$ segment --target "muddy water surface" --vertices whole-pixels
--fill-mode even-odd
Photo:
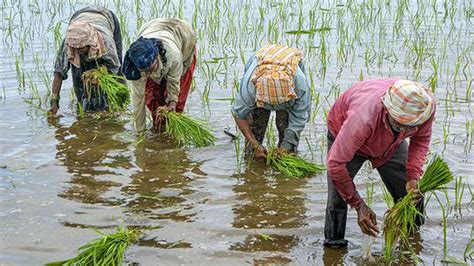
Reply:
[[[349,2],[339,4],[304,1],[244,3],[201,1],[123,3],[117,0],[101,3],[117,13],[124,29],[125,44],[134,39],[137,25],[153,17],[181,16],[193,23],[198,33],[199,62],[195,75],[195,89],[190,95],[186,110],[189,115],[208,120],[218,139],[215,146],[197,149],[178,147],[165,137],[149,132],[144,141],[137,141],[129,113],[120,116],[94,115],[78,118],[68,78],[61,93],[60,118],[51,120],[46,117],[49,85],[56,48],[55,31],[63,35],[69,15],[85,4],[73,1],[3,2],[1,11],[2,17],[0,83],[0,179],[0,265],[22,265],[41,264],[74,256],[78,247],[98,236],[91,228],[107,230],[121,224],[143,228],[162,227],[146,232],[139,242],[127,251],[125,260],[145,265],[168,264],[208,265],[213,264],[365,264],[362,250],[370,240],[359,231],[354,210],[349,211],[346,236],[350,243],[347,249],[337,250],[324,249],[322,245],[327,186],[325,173],[300,180],[286,179],[261,164],[238,165],[235,144],[222,131],[227,128],[236,133],[229,108],[244,66],[243,59],[264,43],[277,41],[297,46],[305,51],[306,71],[314,90],[313,117],[303,133],[299,149],[302,154],[317,162],[324,162],[326,148],[324,115],[337,95],[358,80],[386,76],[416,79],[427,84],[437,77],[435,85],[438,109],[430,152],[442,153],[457,176],[462,176],[465,187],[460,211],[449,209],[447,233],[448,254],[462,260],[465,247],[471,238],[472,222],[472,193],[468,186],[473,180],[474,157],[472,151],[473,124],[472,111],[472,2],[455,0],[447,11],[441,5],[408,3],[401,17],[397,11],[402,4],[375,1],[374,5]],[[418,242],[418,255],[426,264],[439,263],[443,255],[442,213],[438,203],[431,197],[427,210],[427,220]],[[367,198],[367,188],[374,185],[374,208],[380,223],[387,208],[383,199],[381,179],[367,164],[355,179],[359,190]],[[284,32],[297,29],[319,28],[327,25],[332,29],[311,35],[291,35]],[[370,248],[379,262],[383,244],[379,236]],[[449,189],[450,205],[454,204],[455,192]],[[430,62],[440,62],[437,71]],[[416,45],[426,48],[420,53]]]

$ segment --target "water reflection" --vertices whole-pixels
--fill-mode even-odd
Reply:
[[[329,265],[344,265],[346,260],[346,257],[348,253],[347,247],[336,249],[324,247],[323,256],[323,261],[324,265],[328,266]]]
[[[56,158],[67,168],[67,172],[71,174],[71,180],[65,181],[71,185],[58,195],[60,197],[84,203],[94,204],[98,203],[106,205],[115,205],[119,204],[117,199],[108,199],[103,195],[112,188],[121,186],[121,184],[110,180],[114,176],[119,175],[118,170],[125,168],[130,168],[129,158],[123,154],[127,151],[127,143],[116,138],[116,135],[124,131],[123,122],[114,117],[95,114],[86,116],[86,117],[75,122],[70,127],[61,125],[58,120],[51,120],[50,124],[57,128],[54,136],[58,140]]]
[[[298,237],[291,235],[276,235],[272,234],[267,236],[257,235],[248,235],[242,243],[237,243],[231,246],[231,250],[247,252],[256,252],[260,251],[279,252],[284,252],[288,253],[292,247],[296,246],[298,242]]]
[[[233,207],[233,212],[235,216],[233,224],[234,228],[298,228],[306,225],[305,221],[307,209],[305,205],[306,196],[300,189],[304,187],[307,183],[307,179],[290,179],[270,176],[266,173],[267,167],[260,164],[242,174],[238,182],[233,189],[240,204]]]
[[[129,184],[122,188],[122,192],[126,194],[130,199],[126,205],[127,209],[125,212],[142,214],[151,219],[169,219],[179,221],[192,221],[195,214],[192,210],[194,206],[191,202],[187,201],[185,197],[195,192],[190,188],[189,183],[193,180],[189,172],[194,168],[199,167],[199,164],[189,160],[184,149],[176,149],[175,144],[166,139],[162,136],[155,135],[139,145],[134,152],[136,164],[138,171],[131,175],[131,180]]]
[[[233,189],[239,203],[232,210],[234,214],[234,220],[232,224],[234,228],[255,229],[264,229],[274,228],[281,229],[300,228],[307,225],[305,221],[307,209],[305,205],[306,195],[301,190],[307,183],[307,179],[288,179],[281,177],[275,177],[273,173],[269,175],[267,167],[261,163],[257,163],[251,170],[247,170],[240,177],[238,182]],[[243,243],[236,243],[231,246],[231,250],[248,251],[276,251],[287,252],[298,243],[298,237],[291,235],[286,235],[270,234],[271,240],[267,240],[259,234],[247,236]]]

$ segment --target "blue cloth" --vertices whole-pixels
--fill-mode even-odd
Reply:
[[[298,66],[297,71],[294,77],[296,98],[285,103],[273,105],[265,103],[263,107],[264,109],[272,111],[281,110],[288,110],[289,114],[289,124],[284,134],[284,138],[281,146],[289,150],[296,149],[299,142],[300,136],[310,116],[311,100],[311,94],[310,89],[304,70],[304,66],[301,61]],[[251,111],[256,108],[256,89],[251,79],[258,63],[258,59],[254,54],[246,65],[244,74],[240,84],[240,88],[233,105],[231,109],[234,115],[238,118],[243,119],[247,119]]]
[[[145,69],[149,68],[157,57],[159,53],[158,48],[156,44],[156,40],[140,37],[138,40],[131,44],[131,45],[124,57],[123,69],[123,73],[127,79],[132,80],[137,80],[141,77],[139,69]]]

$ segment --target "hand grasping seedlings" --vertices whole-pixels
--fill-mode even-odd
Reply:
[[[393,247],[398,240],[401,244],[410,248],[409,238],[410,234],[418,230],[418,226],[416,223],[416,217],[422,215],[416,207],[414,203],[418,203],[418,202],[416,193],[421,195],[431,191],[439,190],[454,179],[453,175],[447,164],[442,158],[435,156],[428,166],[423,176],[419,182],[408,182],[407,185],[408,194],[404,197],[386,212],[383,228],[383,232],[385,244],[384,251],[386,261],[390,261]]]
[[[376,214],[367,206],[365,202],[363,202],[355,209],[357,210],[358,220],[357,219],[358,224],[362,231],[364,233],[371,236],[376,237],[379,232],[379,230],[377,226]]]
[[[82,77],[86,94],[90,96],[94,93],[105,93],[110,112],[120,111],[124,111],[130,102],[130,97],[128,89],[124,83],[120,82],[124,78],[113,74],[109,73],[105,66],[101,66],[101,67],[84,72]]]

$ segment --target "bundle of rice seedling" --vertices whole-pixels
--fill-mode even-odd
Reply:
[[[397,241],[399,241],[401,245],[410,248],[409,237],[410,233],[417,231],[418,227],[415,221],[417,216],[422,215],[413,204],[413,193],[410,192],[386,212],[383,227],[383,233],[385,244],[384,250],[385,260],[390,262],[393,248]],[[418,189],[423,194],[440,189],[448,183],[452,181],[454,177],[445,161],[436,155],[428,166],[424,174],[418,183]]]
[[[279,152],[275,148],[267,153],[267,165],[271,166],[282,174],[292,178],[300,178],[308,176],[325,170],[325,167],[323,165],[311,163],[293,154]]]
[[[100,234],[104,236],[94,240],[78,249],[79,253],[77,256],[68,260],[50,263],[45,265],[53,266],[60,265],[122,265],[125,250],[131,245],[137,242],[141,232],[138,230],[129,229],[122,227],[117,228],[116,232],[108,235],[96,230]]]
[[[102,92],[106,95],[108,107],[110,112],[124,111],[130,102],[130,95],[127,86],[120,81],[124,81],[123,77],[111,73],[110,74],[105,66],[102,66],[95,69],[89,70],[83,73],[82,77],[85,91],[89,97],[92,95],[100,95]]]
[[[163,116],[166,121],[166,126],[165,130],[166,134],[176,140],[179,145],[183,144],[188,145],[193,145],[197,147],[202,147],[215,144],[216,138],[207,127],[204,121],[193,118],[181,113],[167,111],[163,111],[158,114]]]

